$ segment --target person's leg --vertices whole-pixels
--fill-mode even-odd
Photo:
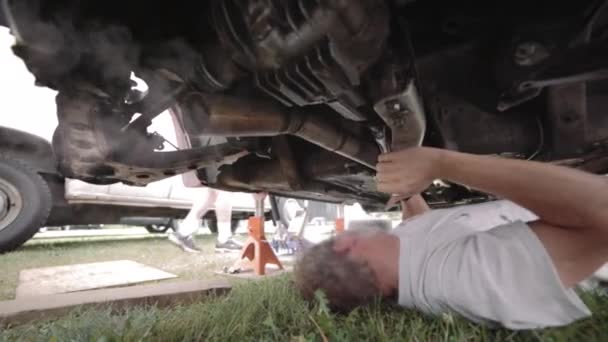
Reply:
[[[200,226],[200,221],[203,217],[213,205],[218,196],[217,190],[209,188],[202,188],[201,194],[194,201],[190,211],[179,226],[177,233],[182,237],[186,237],[194,235]]]
[[[232,194],[229,192],[221,191],[215,204],[215,215],[217,218],[217,231],[218,229],[217,241],[215,245],[215,250],[219,252],[233,252],[240,251],[243,246],[232,238]]]
[[[232,211],[231,194],[227,192],[222,191],[218,193],[217,198],[215,202],[215,211],[217,219],[218,227],[218,234],[217,241],[220,243],[224,243],[228,241],[232,236],[231,225]]]
[[[215,201],[217,197],[217,193],[214,189],[206,188],[202,188],[201,191],[200,196],[196,198],[187,216],[178,226],[177,231],[173,234],[169,234],[169,240],[181,248],[185,251],[195,253],[200,252],[200,248],[198,248],[194,242],[193,237],[200,225],[200,219],[204,216]]]
[[[233,240],[232,237],[231,221],[232,217],[232,194],[229,192],[220,191],[218,197],[215,203],[215,210],[218,223],[218,235],[216,245],[216,251],[241,251],[242,245]]]

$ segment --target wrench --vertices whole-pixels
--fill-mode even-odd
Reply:
[[[387,128],[386,126],[382,132],[378,130],[374,132],[375,137],[380,149],[381,153],[387,153],[391,152],[391,147],[386,138],[386,132]],[[406,201],[412,196],[404,196],[396,194],[392,194],[385,207],[385,211],[391,209],[400,202],[403,207]]]

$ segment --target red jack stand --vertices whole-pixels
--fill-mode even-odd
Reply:
[[[248,224],[249,236],[244,244],[239,258],[232,268],[239,269],[245,268],[249,269],[253,268],[256,275],[265,275],[265,269],[267,264],[272,264],[277,265],[280,270],[284,268],[272,249],[264,234],[264,206],[265,192],[253,195],[256,202],[256,213],[254,217],[250,217]]]
[[[335,230],[336,234],[344,233],[345,229],[344,208],[344,204],[339,204],[337,208],[337,217],[335,221]]]

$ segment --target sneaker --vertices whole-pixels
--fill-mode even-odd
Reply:
[[[200,253],[203,251],[198,247],[197,247],[192,237],[193,236],[183,237],[176,233],[170,233],[168,237],[169,241],[171,242],[182,249],[183,251],[191,253]]]
[[[226,241],[226,242],[222,243],[216,242],[215,249],[216,252],[237,252],[241,250],[243,246],[242,245],[231,238]]]

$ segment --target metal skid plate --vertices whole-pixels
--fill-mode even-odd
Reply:
[[[413,81],[410,81],[403,92],[383,98],[374,105],[374,109],[382,118],[391,130],[391,149],[402,149],[415,146],[420,146],[424,137],[424,133],[426,128],[426,119],[423,106],[416,88]]]

